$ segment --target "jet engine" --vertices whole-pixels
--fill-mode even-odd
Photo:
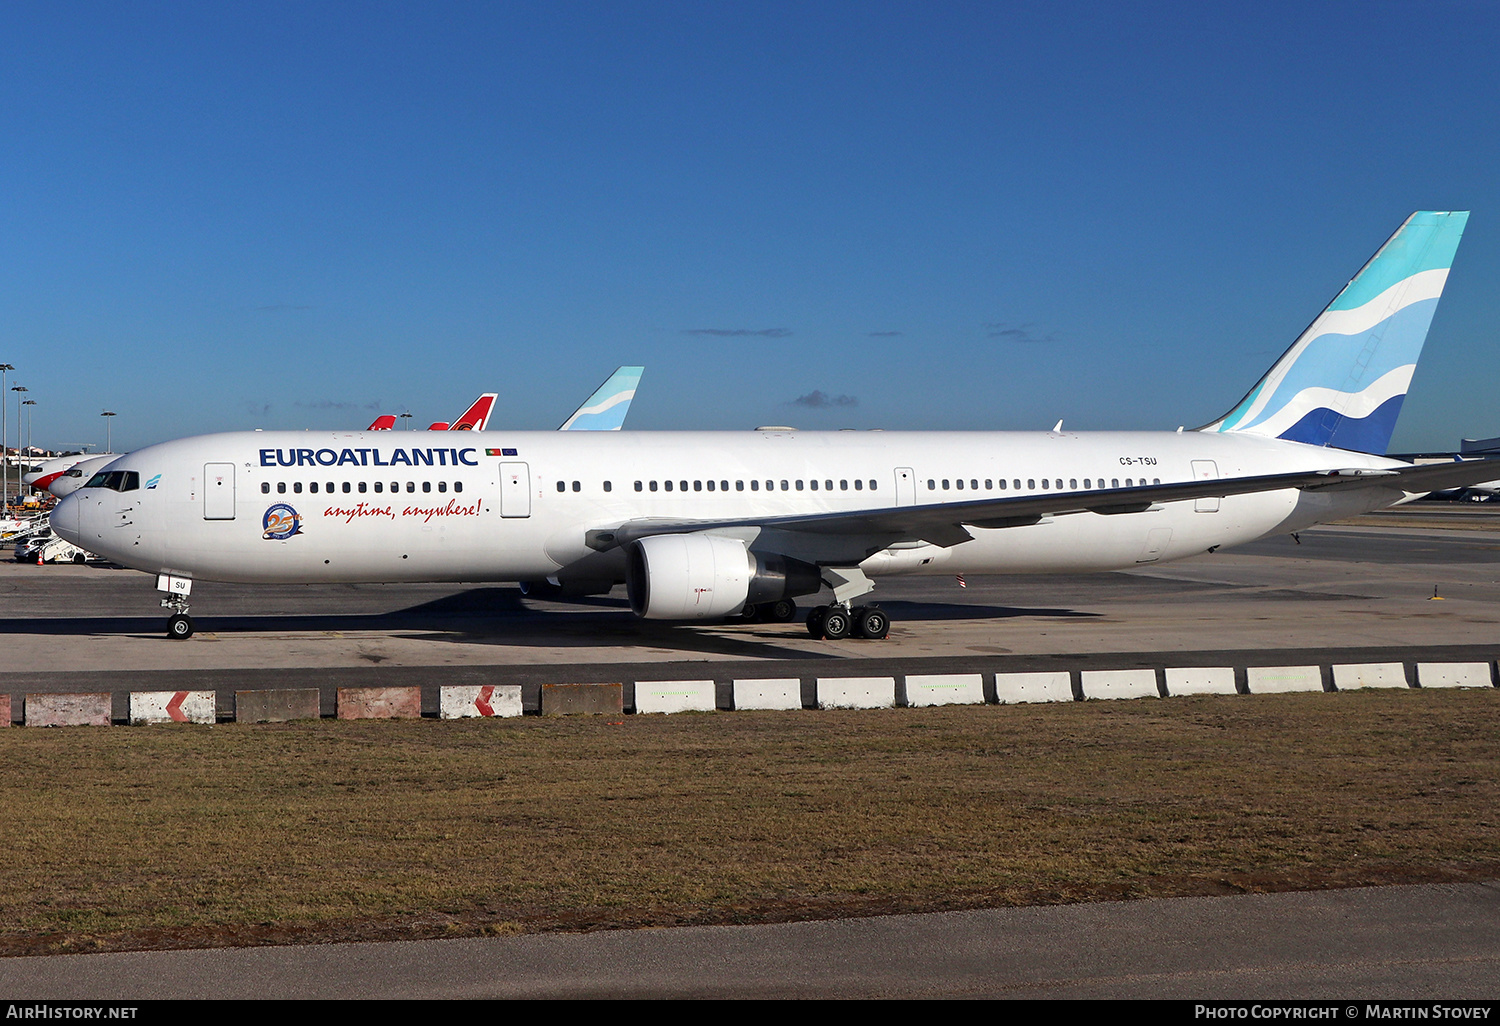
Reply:
[[[818,592],[822,580],[817,566],[784,556],[750,551],[744,540],[705,534],[673,534],[648,537],[630,545],[627,585],[632,609],[639,617],[651,619],[706,619],[730,616],[751,605]]]

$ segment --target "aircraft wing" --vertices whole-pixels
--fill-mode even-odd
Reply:
[[[640,367],[621,366],[557,429],[563,431],[616,431],[621,429],[644,369]]]
[[[660,534],[751,528],[854,539],[880,548],[898,541],[923,541],[947,547],[972,539],[967,527],[1000,528],[1032,525],[1044,517],[1090,512],[1108,515],[1142,512],[1159,503],[1291,489],[1310,490],[1357,488],[1376,488],[1392,491],[1391,503],[1412,495],[1493,479],[1496,469],[1486,461],[1383,469],[1350,468],[1081,491],[1059,491],[967,501],[751,519],[680,521],[632,520],[611,531],[590,532],[592,547],[605,548]]]

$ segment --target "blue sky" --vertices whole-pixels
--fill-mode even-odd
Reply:
[[[31,391],[37,444],[103,443],[102,408],[113,409],[116,449],[217,429],[363,427],[378,413],[412,412],[419,424],[453,418],[482,389],[501,392],[497,426],[552,429],[619,363],[646,365],[629,428],[749,428],[755,426],[1018,429],[1194,427],[1228,410],[1412,209],[1474,210],[1394,440],[1394,450],[1456,448],[1458,436],[1500,436],[1500,290],[1500,5],[1490,2],[1186,4],[754,3],[131,3],[11,3],[0,10],[0,358]]]

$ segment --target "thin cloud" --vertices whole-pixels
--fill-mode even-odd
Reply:
[[[788,406],[798,406],[813,409],[850,408],[858,406],[859,402],[857,397],[843,394],[837,395],[830,395],[820,390],[813,391],[782,404]]]
[[[352,402],[341,402],[329,400],[323,400],[314,402],[294,402],[294,406],[304,409],[331,410],[354,410],[358,409],[371,410],[379,410],[383,404],[378,400],[364,403]]]
[[[787,328],[748,329],[700,328],[698,329],[684,329],[682,333],[687,335],[722,337],[748,337],[785,338],[794,334]]]
[[[866,333],[866,337],[878,338],[895,337],[900,337],[905,334],[900,331],[876,331]]]
[[[984,324],[989,338],[1000,338],[1019,343],[1052,343],[1058,340],[1055,332],[1048,332],[1043,335],[1034,331],[1032,324],[1013,325],[1003,322]]]
[[[267,416],[272,408],[272,404],[268,402],[260,403],[252,401],[245,401],[244,406],[247,413],[253,416]]]

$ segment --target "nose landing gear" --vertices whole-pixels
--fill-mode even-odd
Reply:
[[[161,606],[172,611],[167,622],[167,638],[174,640],[184,640],[191,637],[194,632],[193,620],[187,613],[189,605],[186,595],[173,593],[161,599]]]

